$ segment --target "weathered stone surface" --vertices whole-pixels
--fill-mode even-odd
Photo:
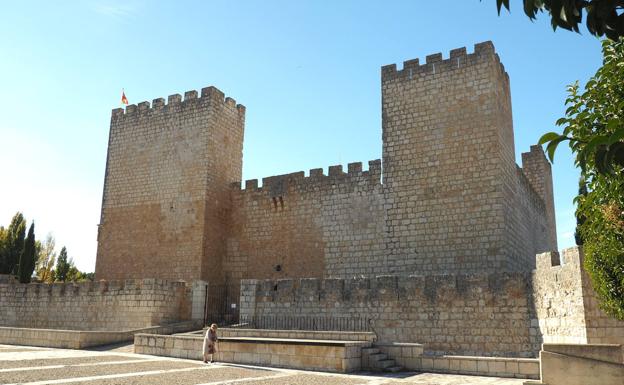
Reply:
[[[113,281],[43,284],[0,284],[0,326],[31,328],[114,331],[136,329],[190,319],[190,290],[184,282],[170,282],[154,279]]]
[[[203,89],[200,96],[194,91],[163,99],[115,110],[112,115],[96,271],[97,278],[115,279],[149,277],[217,282],[221,280],[299,278],[349,278],[358,276],[531,271],[535,253],[556,250],[551,169],[538,145],[523,155],[523,170],[515,164],[509,80],[491,42],[477,44],[472,54],[464,48],[453,50],[447,60],[440,54],[429,55],[422,66],[418,60],[406,61],[401,71],[395,65],[382,67],[382,160],[370,161],[366,171],[360,163],[330,166],[326,176],[321,168],[300,172],[263,178],[261,188],[256,180],[246,181],[241,190],[242,151],[245,109],[213,87]]]

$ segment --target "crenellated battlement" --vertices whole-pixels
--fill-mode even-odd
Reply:
[[[119,119],[134,117],[146,116],[150,114],[172,111],[178,112],[186,109],[213,103],[219,103],[228,108],[237,110],[238,114],[244,116],[245,112],[245,106],[241,104],[237,104],[233,98],[224,96],[226,95],[214,86],[210,86],[201,89],[200,95],[196,90],[185,91],[184,98],[179,94],[169,95],[166,102],[164,98],[153,99],[151,106],[149,101],[144,101],[137,104],[128,105],[126,108],[117,108],[112,110],[112,120],[115,121]]]
[[[442,53],[437,53],[426,56],[425,64],[420,64],[419,58],[408,60],[403,62],[403,68],[399,71],[396,64],[386,65],[382,67],[382,81],[389,81],[399,79],[406,80],[410,80],[420,76],[426,76],[448,72],[474,65],[474,64],[494,60],[498,63],[503,74],[508,77],[503,65],[495,51],[493,43],[489,41],[475,44],[473,53],[468,54],[466,47],[457,48],[450,51],[449,59],[443,59]]]
[[[258,188],[258,179],[245,180],[244,188],[238,183],[232,184],[233,188],[245,193],[252,193],[259,192],[268,193],[274,196],[283,195],[290,189],[307,189],[316,187],[323,188],[363,181],[372,184],[381,184],[381,159],[368,161],[369,167],[368,171],[363,171],[361,162],[348,163],[347,172],[343,172],[343,165],[337,165],[329,166],[327,176],[322,168],[309,169],[309,176],[305,177],[305,172],[301,171],[287,174],[266,177],[262,179],[262,186]]]
[[[461,298],[479,297],[485,292],[495,296],[499,295],[506,296],[511,292],[524,290],[528,277],[528,273],[486,273],[482,274],[430,275],[414,275],[404,276],[388,275],[348,279],[314,278],[267,280],[242,280],[242,286],[244,290],[255,292],[256,303],[267,302],[307,302],[312,301],[335,303],[391,300],[413,300],[417,298],[421,298],[430,302],[440,299],[447,301],[454,297]]]
[[[536,270],[542,273],[552,272],[553,268],[570,269],[578,270],[583,263],[583,254],[581,250],[578,246],[563,249],[561,252],[553,251],[541,253],[536,255]]]
[[[0,284],[0,322],[0,326],[35,328],[81,330],[128,330],[152,326],[188,318],[190,313],[191,287],[183,281],[169,281],[151,278],[110,281],[41,284],[37,283],[23,284]]]
[[[94,293],[101,294],[109,292],[112,294],[132,294],[139,295],[142,293],[151,294],[157,291],[167,292],[182,289],[186,289],[186,281],[171,281],[149,278],[151,279],[141,279],[113,280],[109,281],[103,280],[93,282],[89,281],[79,282],[53,283],[4,284],[0,284],[0,293],[11,296],[12,294],[20,296],[26,295],[30,298],[45,297],[70,297],[93,294]]]

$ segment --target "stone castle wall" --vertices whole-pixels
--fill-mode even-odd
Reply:
[[[312,170],[307,178],[302,172],[279,176],[264,178],[260,189],[256,180],[247,181],[244,190],[234,189],[232,196],[232,226],[229,232],[227,257],[225,267],[226,274],[235,279],[248,278],[275,279],[285,277],[349,277],[361,275],[372,275],[384,270],[384,239],[385,229],[380,160],[369,162],[369,171],[362,171],[361,163],[350,164],[346,173],[341,166],[331,166],[326,176],[321,168]]]
[[[446,354],[512,356],[528,357],[536,355],[542,343],[599,343],[624,344],[624,322],[609,317],[598,308],[596,297],[582,268],[582,255],[577,247],[562,251],[563,265],[557,252],[542,253],[536,257],[536,269],[530,272],[410,276],[380,276],[373,278],[325,279],[243,280],[241,286],[240,310],[242,319],[257,317],[327,317],[356,319],[361,318],[371,319],[374,331],[381,342],[405,342],[422,343],[429,353]]]
[[[46,284],[0,284],[0,326],[32,328],[115,331],[135,329],[164,324],[190,319],[190,291],[183,282],[170,282],[153,279],[136,280]]]
[[[151,106],[146,102],[113,111],[111,122],[101,219],[99,230],[96,275],[98,279],[153,278],[195,280],[213,278],[210,274],[220,268],[220,260],[225,251],[223,228],[220,224],[226,220],[229,207],[229,184],[241,179],[243,127],[245,109],[213,87],[202,89],[201,97],[194,91],[185,92],[184,102],[179,94],[169,96],[167,105],[162,98],[154,100]],[[212,270],[202,271],[208,263],[216,267]]]
[[[583,255],[578,248],[571,248],[563,251],[561,257],[556,253],[545,253],[537,256],[538,267],[533,273],[533,286],[536,310],[539,321],[539,327],[545,343],[589,343],[624,344],[624,321],[619,321],[606,315],[599,307],[597,298],[587,274],[583,268]]]
[[[491,274],[408,276],[380,276],[373,278],[343,279],[243,280],[241,287],[241,317],[308,317],[363,318],[372,320],[373,331],[377,334],[379,342],[411,342],[424,344],[427,351],[442,354],[533,357],[539,350],[540,343],[536,326],[532,326],[531,294],[527,273]]]

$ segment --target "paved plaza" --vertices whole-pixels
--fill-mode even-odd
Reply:
[[[189,384],[224,385],[228,384],[305,385],[407,384],[432,385],[472,385],[485,384],[508,385],[521,385],[524,380],[483,377],[418,373],[403,373],[388,375],[380,375],[376,373],[363,373],[349,375],[226,364],[204,364],[198,361],[142,355],[132,353],[132,345],[103,350],[76,350],[0,345],[0,384],[27,384],[31,385],[60,384],[110,385],[115,384],[131,385],[152,384]]]

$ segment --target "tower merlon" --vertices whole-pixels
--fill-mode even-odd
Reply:
[[[372,160],[368,162],[369,166],[369,171],[370,175],[378,180],[379,180],[382,171],[381,160],[379,159],[375,159],[377,160]]]
[[[180,94],[174,94],[168,96],[168,105],[175,104],[177,104],[181,102],[182,98]]]
[[[160,109],[164,107],[165,105],[165,99],[163,98],[157,98],[152,101],[152,108],[155,109]]]
[[[466,47],[462,47],[460,48],[452,49],[450,52],[450,58],[454,58],[463,57],[467,56],[467,52]]]
[[[362,162],[356,162],[352,163],[349,163],[348,166],[348,174],[352,175],[361,173],[362,171]]]
[[[198,95],[197,91],[193,90],[189,91],[186,91],[184,94],[184,101],[192,100],[197,99]]]
[[[231,107],[235,107],[236,106],[236,102],[233,98],[227,97],[225,99],[225,104],[226,104]]]
[[[474,46],[474,52],[481,55],[486,54],[493,54],[495,53],[495,49],[493,44],[492,41],[484,41],[486,42],[476,43]]]
[[[343,166],[341,165],[332,165],[334,166],[329,166],[328,171],[328,175],[331,176],[336,176],[343,175]]]
[[[254,190],[258,189],[258,179],[253,179],[249,180],[246,180],[245,183],[245,189],[248,190]]]
[[[309,176],[312,177],[321,177],[325,176],[323,168],[316,168],[314,169],[310,169],[309,172]]]
[[[437,63],[442,61],[443,60],[442,53],[434,53],[436,54],[427,55],[426,58],[426,63],[429,64]]]

